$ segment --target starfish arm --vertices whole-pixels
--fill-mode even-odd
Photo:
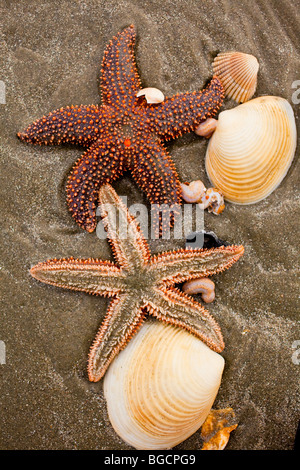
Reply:
[[[155,272],[160,272],[160,281],[168,285],[172,285],[201,277],[207,277],[223,271],[231,266],[243,255],[244,251],[243,246],[223,246],[207,250],[205,249],[185,249],[172,252],[162,253],[151,258],[149,270],[153,271],[155,277]]]
[[[161,288],[156,290],[156,294],[148,305],[148,312],[157,319],[165,322],[185,329],[199,338],[212,349],[220,353],[224,348],[224,343],[220,327],[207,310],[206,310],[197,302],[192,299],[187,295],[174,288]]]
[[[96,227],[96,210],[100,186],[107,183],[110,183],[122,175],[125,169],[125,158],[121,148],[117,146],[115,139],[107,134],[105,139],[97,141],[77,160],[68,178],[66,189],[67,193],[67,202],[71,213],[76,222],[84,229],[90,232],[94,231]]]
[[[112,300],[108,309],[107,313],[90,350],[88,364],[88,371],[89,381],[96,382],[102,378],[113,359],[127,344],[131,338],[137,331],[144,319],[146,312],[140,307],[138,299],[133,296],[123,295]]]
[[[80,260],[72,258],[55,259],[40,263],[31,268],[30,273],[35,279],[48,284],[77,291],[81,291],[96,295],[113,296],[124,290],[124,283],[122,273],[120,269],[112,263],[95,259]]]
[[[133,155],[131,167],[131,172],[132,176],[140,188],[144,191],[153,207],[152,216],[153,228],[155,232],[160,226],[160,233],[165,227],[168,229],[172,223],[173,215],[178,212],[181,201],[181,188],[179,179],[173,162],[164,147],[155,139],[149,136],[147,140],[143,141]],[[157,215],[161,209],[161,214],[157,217],[157,223],[155,223],[155,210],[157,210]]]
[[[148,263],[150,258],[150,253],[148,245],[143,235],[135,218],[129,212],[127,208],[110,185],[101,186],[99,199],[100,203],[99,207],[103,223],[108,235],[109,240],[115,257],[120,266],[128,271],[137,267],[142,267]]]
[[[213,78],[204,90],[191,93],[178,94],[170,98],[166,98],[164,102],[159,105],[149,107],[147,111],[148,117],[151,123],[152,130],[159,135],[161,139],[170,140],[188,132],[194,131],[201,122],[215,115],[223,103],[224,95],[224,90],[220,80],[216,77]]]
[[[88,106],[81,105],[62,108],[52,112],[31,124],[26,130],[17,134],[21,141],[33,144],[46,145],[52,145],[68,143],[73,144],[78,144],[84,146],[88,146],[92,142],[99,137],[99,127],[101,124],[103,111],[99,107],[94,105]]]
[[[136,66],[133,50],[136,36],[134,27],[130,26],[114,37],[109,43],[104,53],[101,74],[101,87],[103,104],[117,108],[123,114],[126,106],[130,106],[136,99],[136,93],[141,89],[140,80]]]

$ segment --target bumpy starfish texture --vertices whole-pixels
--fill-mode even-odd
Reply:
[[[50,145],[69,143],[89,147],[75,164],[67,181],[67,200],[69,208],[75,220],[84,229],[92,233],[96,226],[96,207],[100,185],[113,182],[128,169],[138,185],[146,194],[150,202],[157,205],[171,205],[175,211],[181,203],[181,188],[175,167],[162,142],[176,138],[184,133],[194,131],[201,122],[213,116],[221,106],[224,96],[223,86],[218,78],[214,77],[204,90],[191,93],[178,94],[159,104],[147,104],[144,97],[136,97],[141,85],[134,58],[135,30],[130,26],[111,40],[105,51],[102,64],[101,77],[102,106],[72,106],[59,109],[33,123],[23,132],[18,134],[19,139],[29,143]]]
[[[177,251],[165,252],[151,257],[147,242],[141,232],[136,220],[130,213],[110,185],[104,185],[100,190],[100,213],[112,248],[116,263],[96,259],[78,260],[71,258],[42,262],[31,268],[31,275],[40,281],[57,286],[112,298],[105,317],[90,351],[88,365],[88,373],[90,381],[99,381],[113,359],[126,345],[137,331],[147,313],[160,320],[186,329],[198,337],[214,350],[220,351],[225,347],[220,329],[207,310],[189,296],[178,289],[175,285],[195,278],[211,276],[228,268],[240,258],[244,251],[243,246],[226,246],[210,249],[181,249]]]

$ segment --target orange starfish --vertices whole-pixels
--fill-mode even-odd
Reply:
[[[159,104],[147,104],[145,98],[136,96],[141,87],[140,80],[136,67],[133,50],[135,42],[135,27],[130,26],[111,40],[105,51],[102,65],[101,78],[102,106],[74,106],[61,108],[38,120],[32,124],[23,132],[18,134],[19,139],[29,143],[50,145],[68,143],[84,146],[89,148],[75,164],[67,181],[67,200],[69,209],[77,223],[91,233],[96,227],[96,207],[100,185],[112,182],[123,174],[125,170],[130,170],[134,179],[147,196],[150,202],[160,206],[166,204],[172,206],[175,213],[181,203],[181,188],[174,164],[163,145],[163,142],[178,137],[184,133],[193,131],[204,120],[214,115],[220,107],[224,97],[223,86],[218,78],[214,77],[204,90],[191,93],[178,94]]]
[[[219,327],[206,309],[173,285],[192,279],[209,276],[227,269],[240,258],[244,250],[243,246],[225,246],[209,249],[182,249],[177,251],[167,252],[151,257],[148,245],[140,230],[136,220],[130,213],[110,185],[104,185],[100,190],[100,211],[117,264],[97,259],[77,260],[73,258],[48,260],[31,268],[31,275],[40,281],[57,286],[98,295],[112,297],[107,313],[90,351],[88,365],[88,373],[90,381],[97,381],[101,379],[113,359],[137,331],[147,313],[162,321],[184,328],[198,337],[214,350],[221,351],[224,346],[222,335]],[[124,227],[128,235],[124,238]]]

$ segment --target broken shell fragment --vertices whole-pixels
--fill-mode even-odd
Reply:
[[[188,294],[195,294],[200,293],[203,301],[207,303],[211,303],[215,298],[215,285],[214,283],[211,279],[207,278],[198,278],[200,279],[196,279],[189,281],[185,282],[182,287],[183,292],[184,292]]]
[[[225,208],[224,199],[222,192],[216,188],[209,188],[206,192],[202,197],[200,201],[200,202],[204,209],[208,208],[208,212],[211,212],[215,214],[215,215],[219,215],[224,209]]]
[[[187,184],[181,183],[182,197],[185,202],[192,203],[199,203],[202,209],[208,209],[208,212],[211,212],[218,216],[225,208],[224,199],[222,192],[216,188],[212,188],[206,189],[204,185],[201,180],[197,180]]]
[[[206,155],[206,171],[212,184],[223,193],[225,200],[240,204],[250,204],[258,202],[270,195],[283,180],[294,158],[297,137],[295,120],[292,108],[288,101],[280,97],[272,96],[262,96],[229,110],[224,111],[219,114],[218,125],[208,144]]]
[[[232,52],[226,52],[218,54],[213,63],[213,72],[221,81],[225,91],[225,95],[232,99],[238,103],[243,103],[252,98],[256,90],[257,82],[257,77],[259,66],[257,59],[252,55],[234,51]]]
[[[215,410],[211,410],[203,425],[201,429],[201,438],[203,439],[204,443],[201,450],[223,450],[226,446],[229,440],[230,434],[233,430],[237,428],[238,424],[236,419],[235,414],[232,408],[227,408],[225,409]]]
[[[108,369],[104,379],[104,390],[110,420],[114,429],[121,438],[130,445],[137,449],[170,449],[186,439],[201,427],[210,411],[219,388],[224,366],[224,361],[223,357],[209,348],[197,338],[181,328],[155,321],[147,320],[127,346],[116,358]]]
[[[159,89],[151,87],[146,88],[142,89],[137,93],[137,97],[145,96],[147,103],[152,104],[160,103],[164,101],[164,95]]]
[[[206,189],[202,181],[198,180],[194,181],[189,184],[186,184],[182,183],[181,186],[182,193],[182,197],[186,202],[190,203],[194,203],[199,201],[205,194]]]
[[[217,126],[218,121],[216,119],[212,118],[209,118],[204,121],[195,129],[195,133],[199,136],[205,137],[207,138],[211,137]]]

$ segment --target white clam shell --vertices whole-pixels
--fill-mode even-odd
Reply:
[[[160,103],[164,101],[164,95],[159,89],[151,87],[147,87],[139,91],[136,96],[138,97],[145,96],[147,103],[152,104]]]
[[[209,178],[213,185],[223,192],[225,200],[240,204],[249,204],[259,202],[268,196],[281,182],[289,169],[295,153],[297,136],[294,114],[291,105],[284,98],[273,96],[262,96],[219,114],[218,125],[208,144],[206,155],[206,170]]]
[[[213,63],[213,71],[218,77],[222,83],[225,91],[225,95],[239,103],[248,101],[255,94],[257,83],[257,76],[259,68],[259,64],[257,60],[253,55],[233,51],[231,52],[226,52],[218,54]]]
[[[184,330],[161,322],[146,321],[124,350],[114,360],[104,378],[104,391],[107,402],[108,412],[111,423],[118,435],[127,443],[137,449],[169,449],[186,439],[198,429],[204,422],[212,406],[219,388],[224,366],[224,360],[222,356],[210,349],[196,337]]]

